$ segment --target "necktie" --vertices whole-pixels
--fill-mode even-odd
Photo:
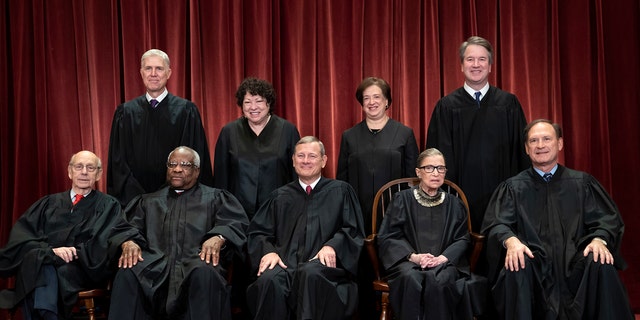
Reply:
[[[76,194],[73,202],[73,205],[76,205],[80,200],[84,198],[85,197],[81,194]]]
[[[543,175],[543,179],[547,182],[549,182],[551,179],[553,175],[552,173],[546,173]]]
[[[309,196],[310,192],[311,194],[312,188],[310,185],[307,185],[306,188],[306,192]]]
[[[476,102],[478,107],[480,107],[480,103],[481,99],[480,101],[481,92],[477,91],[476,93],[475,91],[475,96]]]
[[[157,106],[158,102],[156,99],[151,99],[150,102],[151,107],[154,108]]]

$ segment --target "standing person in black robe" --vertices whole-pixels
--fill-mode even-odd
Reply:
[[[276,103],[276,96],[273,86],[267,81],[250,77],[243,80],[236,93],[237,105],[242,109],[242,117],[224,126],[221,131],[216,144],[214,166],[214,186],[230,191],[242,204],[250,220],[261,205],[269,196],[272,191],[296,179],[295,171],[292,164],[292,156],[296,142],[301,138],[297,129],[291,122],[272,114]]]
[[[272,84],[264,80],[250,77],[243,80],[236,92],[236,101],[242,112],[242,117],[229,123],[222,128],[216,144],[214,166],[214,186],[231,192],[241,203],[250,221],[262,203],[266,201],[272,191],[296,179],[295,171],[292,162],[293,151],[296,143],[300,138],[297,128],[290,122],[273,114],[276,101],[276,94]],[[232,303],[236,310],[247,310],[245,303],[245,294],[248,283],[249,273],[248,263],[239,259],[234,265]]]
[[[299,179],[276,190],[259,210],[249,226],[247,246],[252,267],[258,279],[248,287],[247,298],[249,307],[254,319],[286,320],[294,317],[298,319],[348,319],[356,310],[358,303],[357,287],[355,279],[364,238],[361,214],[356,195],[351,186],[344,182],[321,177],[321,171],[326,164],[327,158],[323,144],[316,137],[303,137],[297,144],[293,157],[294,166]]]
[[[107,173],[107,192],[118,199],[123,207],[137,195],[156,191],[165,184],[164,159],[169,152],[179,146],[189,146],[201,155],[200,181],[212,187],[213,181],[209,149],[201,119],[197,106],[192,102],[169,93],[166,84],[171,75],[170,60],[166,53],[157,49],[151,49],[142,55],[140,73],[146,89],[146,94],[119,105],[114,114],[110,137]]]
[[[488,41],[480,37],[473,36],[461,44],[459,51],[461,70],[465,76],[464,86],[452,92],[438,101],[432,114],[428,129],[426,148],[434,147],[441,150],[448,162],[448,179],[459,185],[465,191],[470,207],[473,231],[480,230],[487,204],[493,192],[499,183],[530,166],[529,158],[524,154],[522,132],[527,123],[520,103],[515,95],[490,85],[488,79],[493,63],[493,48]]]
[[[525,148],[532,161],[532,167],[507,180],[497,188],[489,204],[483,225],[483,232],[487,237],[487,254],[490,265],[490,281],[493,295],[501,319],[633,319],[626,291],[616,271],[627,266],[620,255],[620,246],[624,229],[624,225],[616,205],[598,181],[589,174],[564,167],[557,162],[558,154],[563,148],[562,132],[560,126],[544,119],[532,121],[525,129]]]
[[[379,255],[387,274],[390,291],[389,298],[393,310],[398,319],[473,319],[473,316],[482,314],[483,299],[487,288],[487,279],[471,274],[467,257],[470,244],[470,238],[467,225],[467,212],[461,200],[441,190],[447,169],[443,155],[439,150],[432,148],[424,151],[419,155],[415,172],[421,180],[419,185],[397,193],[385,214],[378,237]]]
[[[392,102],[391,89],[388,83],[384,79],[372,77],[368,77],[363,80],[356,90],[356,98],[367,118],[342,134],[337,170],[336,179],[348,182],[357,193],[363,215],[365,227],[365,234],[371,234],[371,217],[373,201],[376,192],[386,183],[394,179],[416,176],[414,168],[419,151],[413,130],[388,116],[387,111]]]
[[[68,166],[68,175],[72,183],[71,190],[43,197],[31,206],[17,221],[11,231],[7,245],[0,250],[0,273],[3,277],[16,276],[16,286],[14,290],[5,290],[0,295],[0,308],[13,308],[19,304],[23,305],[23,315],[25,319],[62,319],[70,317],[72,308],[77,300],[77,293],[83,290],[104,286],[115,270],[109,262],[117,253],[109,250],[108,238],[112,229],[119,221],[123,221],[119,202],[114,198],[93,189],[102,175],[102,164],[100,159],[91,151],[81,151],[72,156]]]
[[[153,193],[138,196],[124,209],[129,222],[115,228],[111,242],[122,247],[122,254],[118,263],[119,269],[114,280],[109,318],[117,320],[134,319],[230,319],[230,289],[225,278],[231,256],[242,248],[246,239],[245,233],[248,220],[239,202],[227,191],[209,187],[197,182],[200,162],[199,155],[192,148],[179,147],[170,153],[167,163],[167,180],[169,185]]]
[[[394,179],[415,176],[414,168],[419,151],[413,130],[388,116],[387,111],[392,102],[391,89],[388,83],[384,79],[372,77],[364,79],[358,87],[355,95],[366,117],[362,122],[347,130],[342,134],[340,152],[338,160],[336,179],[348,182],[357,193],[364,220],[365,236],[372,233],[372,223],[371,218],[373,202],[376,193],[384,184]],[[363,251],[360,262],[359,281],[360,301],[371,301],[375,298],[371,282],[374,277],[372,268],[370,268],[368,255]],[[360,304],[359,315],[362,319],[371,319],[376,317],[375,309],[365,304]]]

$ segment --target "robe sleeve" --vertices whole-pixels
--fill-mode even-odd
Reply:
[[[124,105],[119,105],[114,114],[110,135],[108,160],[107,175],[107,193],[118,199],[122,207],[126,206],[131,196],[144,193],[145,191],[139,181],[135,178],[129,165],[127,159],[125,146],[129,143],[128,138],[123,133],[123,129],[125,118],[125,110]]]
[[[214,227],[208,231],[204,241],[215,235],[222,235],[225,239],[225,245],[232,244],[239,253],[246,243],[246,232],[249,222],[246,213],[238,200],[228,191],[219,189],[214,197],[211,210],[216,211],[209,213],[214,215],[215,219]]]
[[[226,126],[221,129],[215,146],[214,173],[214,187],[229,190],[231,185],[229,180],[231,172],[231,168],[230,149],[231,151],[229,128]]]

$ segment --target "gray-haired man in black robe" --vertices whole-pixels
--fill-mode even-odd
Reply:
[[[109,319],[121,320],[130,319],[230,319],[230,288],[226,280],[227,267],[234,253],[239,252],[246,240],[245,231],[248,224],[248,219],[238,200],[228,191],[208,187],[197,182],[200,160],[197,152],[187,147],[179,147],[170,153],[167,163],[167,180],[170,185],[152,193],[138,196],[124,209],[129,223],[118,226],[111,241],[116,245],[121,244],[122,254],[118,263],[119,269],[114,280]]]
[[[355,278],[358,262],[364,239],[364,231],[360,208],[355,192],[347,182],[323,178],[320,173],[327,160],[323,144],[317,138],[308,136],[302,138],[296,145],[293,157],[293,163],[299,179],[275,190],[269,200],[263,204],[251,222],[248,233],[248,250],[252,266],[259,278],[247,289],[247,302],[255,319],[290,319],[293,315],[297,319],[348,319],[357,308],[358,293]]]
[[[558,154],[563,148],[562,132],[560,126],[544,119],[532,121],[525,129],[525,148],[534,166],[500,184],[489,203],[482,229],[487,236],[487,253],[490,264],[490,280],[493,285],[492,293],[501,319],[633,319],[626,292],[617,273],[617,268],[621,269],[626,266],[619,252],[624,226],[616,205],[601,185],[589,174],[567,168],[558,164]]]
[[[16,276],[15,291],[5,290],[0,295],[0,308],[12,308],[21,302],[23,306],[23,315],[25,319],[62,319],[70,316],[71,310],[77,300],[77,292],[105,285],[115,269],[110,258],[115,257],[117,251],[110,247],[108,241],[111,230],[119,221],[123,221],[120,204],[115,198],[93,189],[103,173],[101,160],[91,151],[81,151],[72,156],[68,166],[68,175],[72,183],[71,189],[60,193],[45,196],[32,205],[16,222],[12,229],[7,245],[0,250],[0,276]]]

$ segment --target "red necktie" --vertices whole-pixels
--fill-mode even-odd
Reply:
[[[312,191],[312,187],[309,185],[307,185],[306,189],[306,193],[309,195],[311,192]]]
[[[80,200],[84,198],[85,197],[81,194],[77,194],[76,193],[75,198],[73,202],[73,205],[76,205]]]

